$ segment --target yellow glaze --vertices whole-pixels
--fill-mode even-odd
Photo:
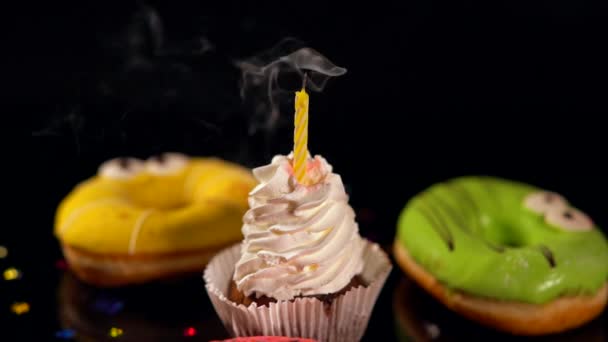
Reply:
[[[99,174],[77,185],[60,204],[56,213],[54,233],[65,244],[91,252],[117,255],[169,253],[213,247],[241,240],[242,217],[247,208],[248,194],[256,184],[250,170],[223,160],[212,158],[190,158],[185,166],[171,174],[156,174],[144,169],[138,172],[132,177],[123,179],[106,177]]]

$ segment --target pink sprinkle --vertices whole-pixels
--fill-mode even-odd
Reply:
[[[318,158],[314,158],[313,160],[309,160],[307,164],[307,171],[309,171],[313,169],[320,169],[321,167],[321,160]]]

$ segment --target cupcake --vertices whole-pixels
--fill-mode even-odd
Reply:
[[[360,236],[354,212],[350,205],[340,175],[333,173],[332,167],[321,155],[306,158],[306,181],[298,181],[295,175],[293,154],[275,156],[270,164],[252,170],[259,183],[249,194],[249,209],[243,217],[243,242],[222,251],[211,260],[204,273],[207,291],[216,310],[231,336],[286,336],[307,338],[323,341],[359,341],[364,334],[376,300],[392,267],[387,256],[378,245],[370,242]]]

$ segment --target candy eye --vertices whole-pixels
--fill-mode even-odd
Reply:
[[[189,158],[185,155],[178,153],[164,153],[157,156],[151,158],[146,161],[146,167],[149,172],[155,174],[166,174],[175,173],[183,169],[187,165]]]
[[[538,191],[540,192],[535,192],[529,195],[525,198],[524,203],[525,207],[537,213],[542,214],[546,213],[550,210],[555,208],[558,209],[563,209],[568,207],[568,204],[564,197],[556,193],[547,191]]]
[[[574,208],[567,207],[565,208],[553,208],[548,211],[545,216],[545,221],[549,224],[567,231],[584,231],[591,230],[593,226],[593,221],[583,212]]]
[[[142,161],[138,159],[134,158],[126,157],[122,157],[109,160],[103,163],[98,170],[98,174],[104,177],[114,179],[128,179],[133,177],[140,173],[144,169],[144,165]]]

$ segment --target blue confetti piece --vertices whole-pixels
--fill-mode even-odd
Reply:
[[[113,298],[101,297],[94,301],[93,307],[96,311],[110,315],[114,315],[121,311],[125,307],[123,302]]]
[[[61,339],[67,340],[72,339],[75,337],[75,331],[71,329],[64,329],[60,330],[55,333],[55,337]]]

